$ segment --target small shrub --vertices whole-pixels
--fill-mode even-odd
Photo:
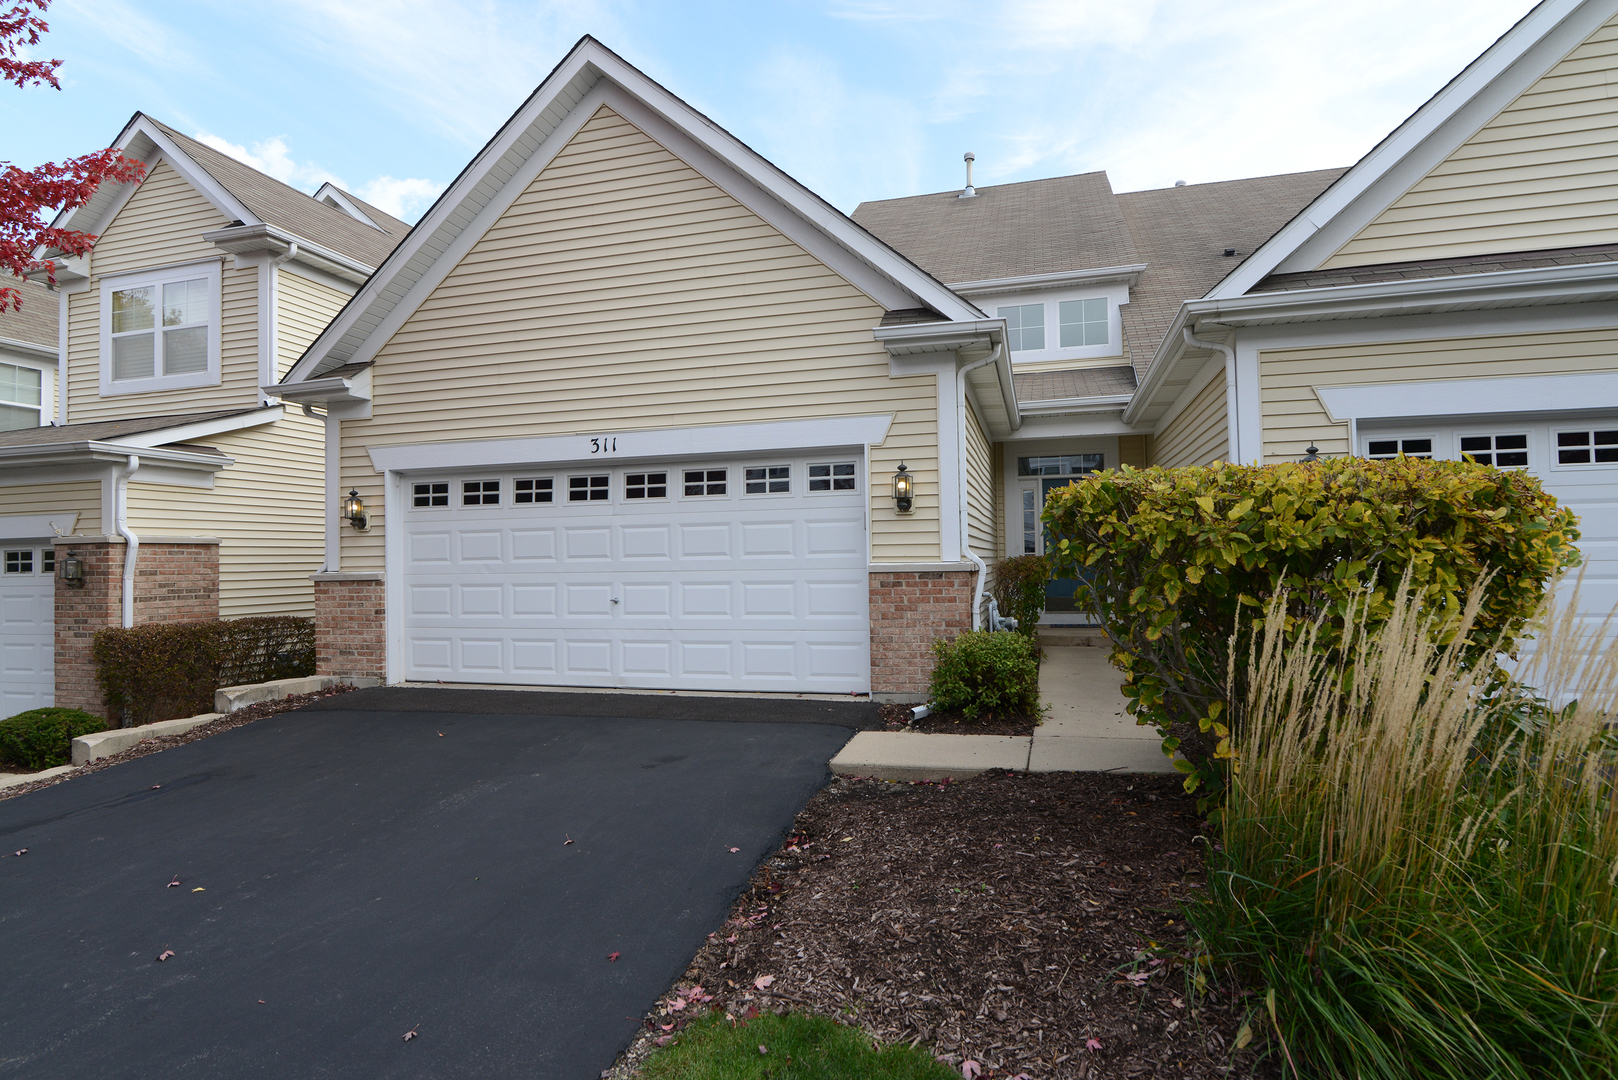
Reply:
[[[1133,469],[1095,473],[1050,494],[1044,517],[1055,541],[1049,554],[1054,574],[1088,579],[1089,597],[1115,647],[1111,659],[1124,673],[1129,712],[1164,735],[1164,751],[1180,750],[1187,789],[1218,797],[1243,720],[1246,668],[1238,663],[1273,596],[1288,595],[1282,632],[1291,637],[1307,632],[1324,656],[1335,656],[1342,647],[1350,609],[1374,632],[1389,619],[1401,578],[1429,609],[1459,612],[1472,585],[1486,581],[1475,622],[1476,642],[1464,646],[1463,667],[1495,661],[1488,643],[1518,636],[1552,576],[1578,561],[1576,520],[1528,474],[1455,461],[1336,459],[1304,464]]]
[[[24,770],[40,770],[66,764],[71,760],[71,740],[83,735],[106,730],[107,724],[99,718],[77,709],[59,708],[41,708],[21,713],[0,722],[0,762]]]
[[[930,700],[941,710],[959,709],[966,718],[1033,715],[1038,711],[1038,665],[1032,640],[1019,634],[973,631],[960,634],[954,641],[934,641],[935,666],[931,678]]]
[[[314,620],[305,617],[269,616],[232,620],[148,625],[100,630],[95,636],[92,655],[110,716],[122,717],[127,727],[212,711],[216,688],[312,675],[315,667]]]
[[[1028,554],[1002,560],[996,565],[992,593],[1001,615],[1018,619],[1017,633],[1032,639],[1037,633],[1037,624],[1046,604],[1046,588],[1051,576],[1047,560],[1042,555]]]

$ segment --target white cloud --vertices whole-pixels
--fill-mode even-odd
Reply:
[[[397,179],[390,176],[382,176],[368,182],[355,192],[363,200],[402,220],[413,222],[426,210],[444,189],[444,184],[423,179]]]
[[[377,177],[355,188],[317,163],[295,159],[282,137],[275,136],[252,144],[251,149],[206,132],[197,132],[194,136],[198,141],[308,194],[312,194],[323,184],[329,182],[403,220],[412,221],[429,206],[446,185],[439,182],[417,178],[398,179],[391,176]]]

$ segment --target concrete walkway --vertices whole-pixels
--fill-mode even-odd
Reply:
[[[860,731],[830,763],[837,774],[899,780],[963,779],[993,768],[1038,772],[1075,771],[1112,771],[1130,773],[1173,773],[1154,729],[1137,726],[1125,709],[1125,700],[1119,690],[1121,675],[1109,664],[1107,648],[1047,644],[1040,672],[1040,690],[1047,717],[1029,737]]]

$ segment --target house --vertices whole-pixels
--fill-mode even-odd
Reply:
[[[0,431],[0,548],[4,554],[0,715],[48,704],[100,708],[88,652],[95,629],[170,619],[313,613],[311,572],[322,567],[325,511],[325,419],[265,393],[409,230],[405,224],[332,187],[311,198],[137,112],[115,144],[148,167],[142,184],[102,187],[89,202],[56,222],[100,237],[86,257],[57,259],[55,290],[29,286],[21,313],[0,320],[30,347],[22,352],[8,341],[5,364],[40,374],[42,388],[54,370],[59,393],[40,392],[39,403],[8,401],[24,422]],[[72,556],[73,579],[60,572]]]
[[[400,681],[855,693],[912,701],[925,694],[933,641],[980,623],[990,563],[1043,546],[1038,514],[1049,486],[1112,465],[1286,460],[1319,453],[1427,452],[1531,469],[1584,516],[1586,555],[1600,568],[1614,525],[1614,340],[1611,104],[1605,93],[1618,0],[1547,0],[1355,167],[1117,194],[1102,172],[928,195],[864,204],[848,219],[592,38],[581,39],[270,393],[324,407],[338,439],[325,484],[330,501],[354,493],[350,517],[329,517],[325,567],[315,578],[320,670]],[[1052,596],[1050,620],[1073,619],[1071,594]]]

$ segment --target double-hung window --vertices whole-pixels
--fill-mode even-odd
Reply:
[[[997,317],[1005,319],[1007,324],[1008,346],[1011,351],[1036,351],[1045,349],[1044,303],[1003,306],[997,308]]]
[[[104,277],[101,282],[101,392],[104,396],[219,384],[220,380],[220,263],[206,262],[167,269]]]
[[[1108,300],[1104,297],[1060,302],[1058,306],[1059,318],[1059,343],[1062,348],[1097,346],[1108,344]]]
[[[0,430],[13,430],[40,427],[43,404],[43,374],[40,369],[12,364],[0,363]]]

